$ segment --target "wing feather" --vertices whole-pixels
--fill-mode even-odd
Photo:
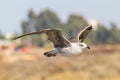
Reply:
[[[71,37],[70,40],[72,42],[76,42],[80,41],[83,42],[86,37],[91,30],[92,30],[92,26],[88,26],[86,27],[82,30],[76,34]]]
[[[37,32],[33,32],[25,34],[22,35],[14,38],[12,39],[14,40],[28,35],[40,34],[44,33],[48,36],[48,40],[52,41],[54,43],[54,47],[66,47],[70,45],[70,41],[69,43],[68,39],[66,39],[66,37],[62,34],[61,29],[57,28],[52,28],[54,29],[44,29]]]

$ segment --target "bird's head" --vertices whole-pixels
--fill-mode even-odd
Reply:
[[[79,43],[79,46],[83,49],[87,49],[85,48],[90,49],[90,47],[85,43]]]

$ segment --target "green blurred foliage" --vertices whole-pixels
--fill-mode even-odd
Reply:
[[[35,27],[37,31],[43,29],[47,28],[51,28],[60,27],[60,26],[62,23],[57,15],[53,12],[47,9],[48,10],[46,10],[42,12],[41,13],[41,14],[37,16]]]
[[[67,32],[67,34],[71,35],[77,32],[85,26],[89,25],[87,24],[87,20],[82,17],[84,16],[80,16],[72,14],[71,16],[70,14],[70,16],[67,23],[66,24],[66,29],[65,29]],[[63,27],[63,29],[64,29],[64,28]]]
[[[0,31],[0,39],[5,39],[5,37],[3,35],[1,29]]]
[[[33,10],[30,10],[28,15],[29,19],[28,21],[23,21],[22,24],[22,29],[23,33],[27,33],[32,31],[32,30],[38,31],[42,29],[49,28],[61,28],[63,31],[64,35],[69,37],[73,34],[79,31],[88,25],[87,21],[88,20],[83,17],[85,16],[79,15],[71,14],[69,17],[67,22],[65,23],[63,23],[60,19],[57,14],[52,11],[48,9],[43,11],[38,15],[37,16]],[[120,31],[117,26],[114,22],[112,22],[110,23],[110,27],[111,28],[107,29],[107,26],[104,25],[99,23],[98,28],[97,30],[94,30],[89,33],[85,41],[89,42],[87,43],[96,44],[115,44],[120,43],[120,36],[119,38]],[[33,37],[32,35],[31,39],[32,37],[32,43],[40,46],[44,46],[46,40],[43,40],[41,36],[35,36]],[[34,24],[31,24],[32,23],[34,22]],[[32,25],[32,27],[30,26]],[[34,27],[34,30],[33,29]]]
[[[23,21],[21,25],[22,25],[22,31],[24,34],[30,32],[31,30],[29,26],[29,23],[27,21]]]

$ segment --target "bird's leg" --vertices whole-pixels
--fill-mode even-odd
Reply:
[[[52,51],[45,52],[44,55],[48,56],[46,57],[56,56],[56,51],[54,50],[50,50]]]

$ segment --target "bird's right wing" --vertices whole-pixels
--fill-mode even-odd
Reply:
[[[44,29],[37,32],[33,32],[25,34],[22,35],[14,38],[12,39],[14,40],[28,35],[40,34],[43,33],[47,34],[48,38],[48,40],[52,41],[54,43],[54,47],[66,47],[70,45],[70,41],[69,43],[68,39],[66,39],[66,37],[62,34],[61,29],[57,28],[52,28],[54,29]]]

